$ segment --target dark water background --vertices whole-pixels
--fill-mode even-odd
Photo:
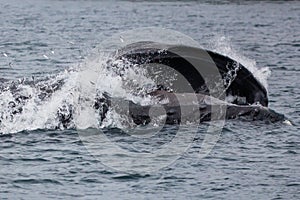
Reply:
[[[29,199],[44,198],[67,199],[78,197],[85,199],[139,199],[144,198],[149,199],[160,198],[181,199],[185,197],[197,199],[300,199],[299,117],[300,95],[299,80],[300,70],[299,66],[300,58],[300,5],[299,1],[157,1],[57,1],[32,1],[0,1],[0,78],[12,80],[24,77],[38,76],[42,77],[59,72],[81,61],[101,40],[117,32],[140,27],[157,26],[177,30],[192,37],[204,46],[210,47],[219,40],[223,40],[239,54],[256,61],[258,67],[267,67],[273,72],[268,79],[268,88],[271,108],[286,115],[293,122],[294,126],[256,122],[231,121],[226,123],[219,141],[209,156],[201,160],[197,159],[197,151],[200,145],[196,141],[186,155],[162,170],[151,174],[143,173],[128,174],[114,171],[104,166],[88,153],[75,130],[55,131],[35,130],[0,136],[0,199]]]

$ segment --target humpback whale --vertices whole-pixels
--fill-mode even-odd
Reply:
[[[129,45],[117,51],[114,59],[122,60],[142,67],[149,64],[163,64],[176,70],[186,78],[193,89],[198,101],[200,116],[193,116],[193,118],[199,118],[201,123],[202,122],[211,120],[211,109],[213,105],[217,104],[226,106],[226,113],[225,118],[230,119],[241,118],[249,120],[262,120],[270,122],[276,122],[285,120],[284,115],[278,113],[268,107],[268,98],[266,89],[254,76],[246,67],[230,58],[209,50],[180,45],[169,45],[151,42],[138,42]],[[187,96],[192,95],[184,91],[176,91],[177,96],[173,95],[173,90],[169,88],[159,85],[155,90],[149,93],[151,96],[169,100],[168,103],[163,103],[159,105],[143,106],[129,101],[129,113],[133,120],[137,124],[146,124],[150,123],[151,119],[149,112],[152,106],[163,106],[167,116],[165,124],[176,124],[180,123],[182,118],[181,107],[186,105],[181,105],[176,99],[181,92],[183,96]],[[204,79],[189,61],[191,59],[196,60],[200,68],[211,67],[205,62],[212,62],[217,68],[223,80],[226,85],[225,92],[226,97],[236,97],[232,102],[228,103],[213,97],[209,96],[209,91]],[[111,101],[109,95],[96,101],[96,109],[100,107],[106,112],[111,105]],[[115,67],[117,73],[121,70],[119,65]],[[203,56],[203,52],[207,53],[211,59],[207,59],[207,56]],[[227,75],[231,75],[230,80],[226,83]],[[185,98],[186,104],[190,104],[188,98]],[[102,118],[105,119],[105,112],[102,112]],[[175,53],[180,51],[180,54]]]
[[[154,105],[143,105],[129,100],[121,99],[128,107],[128,115],[136,125],[148,125],[151,121],[151,109],[155,108],[159,109],[163,108],[166,119],[165,124],[178,124],[183,123],[183,119],[195,119],[201,122],[210,121],[212,117],[212,107],[215,105],[223,106],[226,112],[225,119],[233,119],[260,120],[273,123],[286,120],[285,116],[276,112],[268,107],[268,96],[266,88],[262,85],[246,67],[234,60],[228,57],[209,50],[181,45],[172,45],[150,42],[137,42],[126,46],[116,51],[108,62],[107,67],[114,71],[117,75],[122,76],[122,72],[131,66],[140,67],[150,66],[156,70],[156,66],[165,65],[182,75],[187,81],[193,91],[185,91],[185,88],[175,87],[171,85],[180,85],[181,83],[176,82],[176,78],[171,81],[166,78],[165,83],[171,82],[173,83],[168,85],[160,84],[148,91],[147,95],[158,100]],[[7,103],[8,110],[7,113],[0,113],[0,128],[3,118],[12,118],[16,115],[21,114],[26,103],[32,96],[20,93],[17,83],[14,83],[7,86],[0,85],[0,94],[8,90],[12,92],[14,100]],[[215,65],[225,86],[223,92],[226,98],[231,98],[231,102],[226,102],[224,99],[209,95],[211,92],[204,77],[195,68],[195,62],[198,68],[203,69],[210,72],[210,66]],[[30,85],[39,91],[38,100],[40,102],[50,98],[52,94],[60,90],[65,83],[64,80],[53,81],[46,84],[40,84],[34,81],[23,81],[21,84]],[[95,97],[92,107],[99,113],[102,123],[106,116],[116,99],[108,93],[103,93],[102,97]],[[57,119],[60,121],[56,128],[70,128],[70,124],[74,123],[74,109],[73,105],[64,105],[57,110]],[[192,95],[197,98],[197,112],[183,113],[181,109],[192,107],[194,108]],[[116,60],[126,63],[126,65],[114,65]],[[213,78],[214,74],[208,74],[206,78]],[[179,101],[181,97],[185,101]]]

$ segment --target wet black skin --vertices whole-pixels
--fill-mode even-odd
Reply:
[[[200,99],[206,95],[209,95],[209,91],[206,86],[203,78],[185,58],[174,53],[181,49],[186,52],[197,51],[204,51],[208,53],[211,58],[209,62],[206,58],[196,57],[194,53],[191,57],[187,52],[186,56],[193,59],[199,59],[197,63],[210,62],[214,62],[223,78],[231,71],[236,70],[235,78],[226,88],[226,95],[245,97],[243,102],[237,100],[229,104],[226,104],[226,112],[225,119],[235,119],[240,118],[248,120],[262,120],[268,122],[274,122],[283,121],[285,117],[268,108],[268,102],[267,91],[259,81],[254,77],[252,73],[243,66],[230,58],[211,51],[183,46],[176,46],[147,42],[139,42],[127,46],[117,52],[114,59],[123,59],[142,66],[149,63],[157,63],[166,65],[171,67],[183,75],[189,82]],[[153,97],[160,96],[164,96],[164,98],[171,99],[172,104],[162,104],[166,113],[166,124],[179,124],[181,121],[181,104],[176,100],[176,96],[170,91],[163,89],[165,87],[158,87],[157,90],[150,93]],[[150,106],[142,106],[129,101],[129,114],[135,123],[144,125],[150,123],[151,119],[149,115]],[[197,118],[202,122],[211,120],[211,105],[199,100],[199,106],[200,116]],[[96,105],[107,111],[110,105],[109,94],[106,99],[101,99],[101,102],[96,102]],[[105,113],[102,113],[103,120],[105,117]]]
[[[201,65],[196,67],[205,68],[207,63],[212,63],[216,65],[223,79],[227,75],[236,69],[236,76],[229,86],[226,90],[226,95],[245,97],[246,101],[244,102],[234,102],[237,104],[252,105],[250,104],[258,103],[263,106],[268,106],[268,101],[267,92],[263,85],[257,80],[249,70],[241,64],[228,57],[222,55],[208,50],[192,47],[168,45],[149,42],[139,42],[127,46],[118,52],[115,59],[126,59],[133,63],[141,65],[151,63],[157,63],[166,65],[173,68],[185,77],[191,85],[196,93],[206,94],[209,95],[209,91],[206,86],[203,78],[195,68],[188,60],[193,60]],[[184,52],[185,58],[173,52]],[[204,51],[211,57],[209,61],[203,53]],[[197,57],[197,53],[199,53],[199,57]],[[184,93],[185,91],[180,91]]]
[[[168,103],[158,103],[154,105],[144,106],[128,101],[127,102],[129,106],[129,111],[128,113],[133,120],[135,124],[140,125],[146,125],[151,122],[150,111],[151,108],[156,107],[163,108],[164,112],[165,124],[173,125],[182,123],[181,119],[185,119],[191,122],[196,122],[196,123],[209,121],[212,120],[212,107],[217,105],[204,100],[208,96],[200,94],[196,94],[198,100],[199,106],[198,110],[195,110],[187,115],[182,113],[182,109],[186,109],[189,105],[182,105],[178,100],[176,96],[171,92],[166,91],[162,90],[158,90],[150,94],[155,98],[160,100],[167,99],[169,100]],[[217,118],[222,120],[224,119],[228,120],[233,119],[240,119],[248,121],[257,121],[255,120],[263,121],[267,123],[273,123],[283,121],[286,119],[284,115],[278,113],[273,110],[263,106],[259,105],[239,105],[222,103],[216,106],[223,106],[222,108],[227,112],[223,117]],[[98,109],[100,108],[104,111],[101,115],[105,120],[105,114],[109,109],[111,105],[111,99],[108,95],[104,98],[100,99],[96,104]],[[217,112],[214,117],[218,116]],[[182,94],[185,95],[190,95],[188,94]]]

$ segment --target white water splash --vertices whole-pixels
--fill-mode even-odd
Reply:
[[[70,69],[60,73],[55,76],[46,78],[42,80],[29,81],[24,79],[17,82],[8,82],[0,91],[0,133],[14,133],[26,130],[49,129],[58,129],[73,128],[84,129],[93,127],[99,128],[100,117],[98,112],[94,109],[95,97],[104,93],[108,93],[111,97],[132,101],[143,105],[150,102],[150,97],[138,95],[142,92],[137,90],[152,81],[141,72],[136,69],[127,70],[122,77],[118,76],[111,70],[107,68],[107,63],[110,57],[104,54],[98,54],[97,57],[90,57],[74,69],[71,67]],[[106,126],[111,126],[120,127],[124,125],[124,116],[120,116],[115,110],[110,109],[101,127]],[[60,114],[67,116],[71,114],[73,118],[66,127],[61,121]],[[20,96],[24,99],[17,100]]]
[[[236,50],[232,45],[229,39],[224,36],[217,36],[212,39],[210,43],[209,48],[216,52],[229,57],[245,66],[263,86],[267,89],[268,89],[268,85],[267,80],[271,73],[270,69],[267,67],[258,68],[256,64],[256,61],[246,57]]]

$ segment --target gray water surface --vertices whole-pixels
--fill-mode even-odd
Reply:
[[[267,66],[272,72],[268,79],[268,89],[271,108],[286,115],[295,125],[291,126],[283,124],[267,124],[263,122],[246,122],[238,120],[227,121],[220,139],[210,154],[203,159],[197,159],[203,136],[200,131],[190,149],[179,159],[161,170],[151,173],[125,173],[116,171],[103,165],[89,154],[75,130],[49,130],[23,131],[19,133],[0,135],[0,199],[71,199],[75,198],[88,199],[181,199],[185,198],[198,199],[300,199],[299,115],[300,97],[299,79],[300,75],[300,23],[300,1],[139,1],[34,1],[1,1],[0,10],[0,79],[15,80],[25,77],[44,77],[55,74],[76,65],[85,58],[94,47],[107,37],[115,33],[135,28],[154,26],[172,29],[188,35],[205,47],[213,49],[217,45],[223,45],[239,55],[256,62],[259,69]],[[246,67],[249,60],[244,59]],[[112,128],[110,134],[115,134]]]

